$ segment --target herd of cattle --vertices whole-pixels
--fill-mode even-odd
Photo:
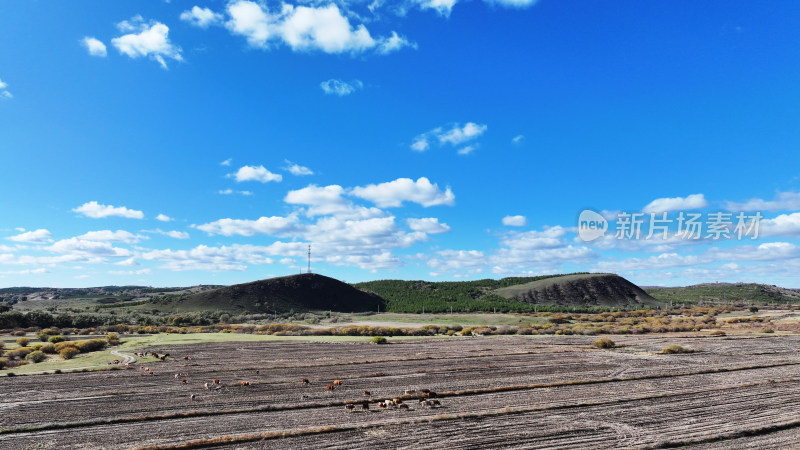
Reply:
[[[363,395],[369,399],[353,401],[345,401],[345,410],[354,411],[358,405],[365,411],[370,410],[370,404],[374,404],[376,408],[385,409],[410,410],[410,405],[404,402],[416,400],[419,407],[436,408],[441,406],[437,393],[427,389],[406,389],[402,395],[388,399],[374,400],[371,391],[363,390]],[[207,390],[220,391],[223,387],[220,379],[214,378],[209,382],[205,382],[203,386]],[[135,353],[138,357],[143,358],[150,355],[162,361],[166,361],[171,356],[167,353],[161,354],[154,352]],[[189,371],[174,372],[174,378],[184,384],[188,384]],[[330,384],[325,385],[326,391],[333,391],[344,384],[341,380],[335,380]],[[140,366],[144,375],[156,375],[150,367]],[[250,386],[250,381],[240,381],[231,386],[239,386],[243,387]],[[301,378],[300,383],[305,386],[311,386],[311,381],[306,378]],[[196,398],[196,394],[192,393],[189,397],[193,402]],[[185,355],[182,360],[191,360],[191,356]],[[300,399],[309,399],[309,395],[303,394]],[[256,369],[256,374],[260,373]]]

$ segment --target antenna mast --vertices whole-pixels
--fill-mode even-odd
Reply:
[[[311,273],[310,267],[311,259],[311,246],[309,243],[308,248],[308,266],[307,273]]]

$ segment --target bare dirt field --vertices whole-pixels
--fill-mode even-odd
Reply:
[[[126,370],[6,377],[0,379],[0,448],[188,448],[217,446],[227,448],[390,448],[420,446],[424,448],[663,448],[681,446],[701,448],[792,448],[800,439],[800,336],[742,337],[612,336],[619,348],[601,349],[590,347],[593,337],[509,337],[394,340],[388,345],[348,342],[281,341],[208,343],[145,349],[175,355],[175,361],[145,363],[152,376],[137,363]],[[434,391],[441,406],[422,406],[418,398],[423,389]],[[677,343],[696,351],[688,354],[660,355],[661,348]],[[408,408],[379,407],[377,402],[399,397]],[[325,388],[336,380],[342,381],[333,391]],[[369,410],[363,410],[362,401],[369,401]]]

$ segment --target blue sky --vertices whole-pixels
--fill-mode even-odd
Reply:
[[[306,265],[306,245],[312,245],[314,271],[351,282],[384,278],[450,280],[581,271],[616,272],[642,285],[678,285],[718,281],[755,281],[797,287],[800,264],[800,89],[800,3],[793,1],[746,2],[458,0],[253,2],[249,1],[153,2],[9,1],[0,3],[0,270],[0,286],[53,286],[229,284],[300,272]],[[761,217],[757,238],[689,239],[678,231],[678,214],[700,213],[704,222],[716,211],[732,215],[726,229],[733,232],[737,213]],[[622,214],[644,213],[645,234],[652,214],[666,213],[670,223],[667,239],[615,238]],[[578,233],[578,216],[588,208],[609,220],[605,237],[586,242]]]

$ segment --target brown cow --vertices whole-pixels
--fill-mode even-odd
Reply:
[[[362,410],[369,410],[369,402],[365,401],[363,402],[362,403]]]
[[[188,383],[187,382],[187,380],[185,379],[181,379],[181,382],[184,384]]]
[[[218,379],[214,379],[212,380],[214,384],[219,384],[220,382],[220,380]]]
[[[240,384],[242,386],[249,386],[250,384],[250,382],[248,381],[241,381]]]
[[[326,385],[326,389],[331,391],[335,390],[335,385]]]
[[[371,392],[366,390],[363,391],[363,392],[365,396],[371,396]]]
[[[306,378],[302,378],[301,380],[301,384],[310,384],[309,380]]]
[[[187,355],[182,358],[185,360],[189,360],[191,359],[190,356]]]
[[[342,385],[342,381],[338,380],[334,380],[333,384],[337,386]]]
[[[404,403],[402,403],[399,405],[399,409],[410,409],[409,405]]]
[[[355,405],[349,403],[345,405],[346,410],[351,411],[353,411],[355,409]]]

